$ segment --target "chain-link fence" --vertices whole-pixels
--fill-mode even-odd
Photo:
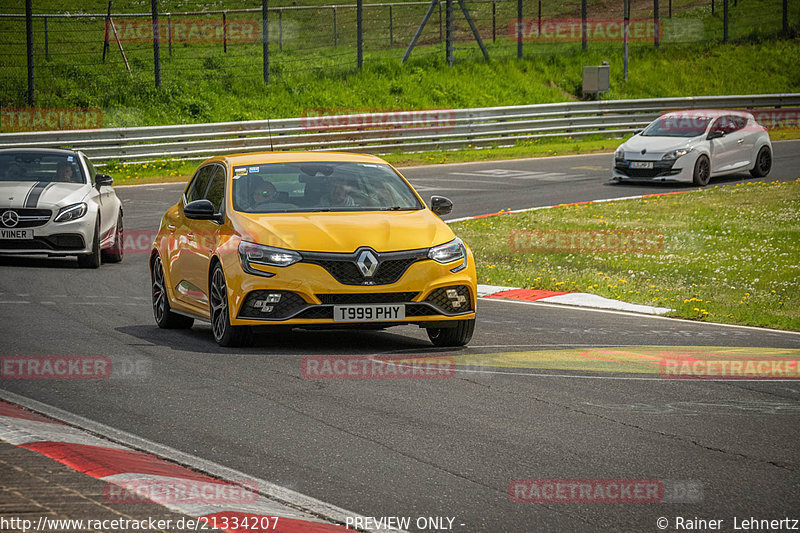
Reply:
[[[6,9],[0,16],[0,106],[46,105],[53,96],[65,97],[77,79],[93,90],[103,92],[111,85],[128,85],[131,93],[145,93],[163,81],[190,84],[198,80],[214,80],[225,91],[251,91],[265,82],[299,88],[313,78],[342,76],[361,68],[390,69],[419,64],[435,64],[445,68],[447,63],[496,59],[578,53],[584,48],[620,53],[624,32],[622,2],[610,4],[602,0],[460,0],[390,2],[362,4],[308,5],[312,0],[294,1],[291,6],[252,0],[218,2],[126,0],[110,3],[100,0],[87,0],[80,3],[80,12],[51,11],[35,2],[31,17],[26,17],[24,5]],[[633,47],[679,46],[701,42],[711,43],[796,35],[800,23],[800,2],[784,0],[630,0],[629,45]],[[202,115],[203,102],[197,101],[198,109],[187,109],[188,116]],[[157,30],[151,6],[157,4]],[[73,104],[81,106],[79,95]]]

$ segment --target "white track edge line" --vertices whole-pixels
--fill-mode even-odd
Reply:
[[[360,514],[351,512],[336,506],[219,464],[215,462],[197,457],[172,448],[106,425],[12,392],[0,388],[0,399],[14,403],[105,438],[177,463],[228,481],[248,481],[256,484],[258,492],[276,500],[339,524],[346,524],[346,517],[360,517]],[[401,530],[380,529],[381,533],[388,531],[406,533]],[[378,530],[362,530],[376,533]]]
[[[686,323],[696,325],[703,325],[724,327],[751,330],[761,332],[780,334],[800,335],[800,332],[774,329],[743,325],[709,322],[701,322],[681,318],[617,310],[589,307],[585,307],[569,304],[553,303],[537,301],[527,301],[503,298],[492,298],[485,296],[477,299],[488,301],[503,302],[561,308],[571,308],[575,310],[582,310],[622,315],[633,317],[658,319]]]

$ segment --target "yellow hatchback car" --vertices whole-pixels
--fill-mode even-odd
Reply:
[[[437,346],[461,346],[471,341],[476,313],[476,270],[472,252],[439,217],[452,210],[452,203],[444,197],[433,196],[429,208],[399,172],[377,156],[340,153],[281,152],[218,156],[202,163],[187,186],[181,200],[165,213],[150,256],[153,310],[157,325],[163,328],[191,328],[195,318],[211,322],[214,338],[221,346],[241,346],[250,343],[253,327],[281,325],[302,328],[328,328],[343,327],[379,329],[408,323],[426,328],[430,340]]]

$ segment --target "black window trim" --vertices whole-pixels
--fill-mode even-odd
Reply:
[[[198,168],[184,191],[182,198],[184,207],[188,202],[187,194],[201,171],[207,168],[214,167],[218,167],[222,170],[224,183],[223,191],[223,195],[220,212],[215,214],[220,215],[224,221],[225,209],[225,204],[227,184],[227,170],[225,165],[219,162],[213,162],[202,165]],[[207,195],[216,171],[212,170],[205,188],[201,197],[201,199],[207,199]],[[218,221],[212,221],[218,225],[222,225],[222,222]]]

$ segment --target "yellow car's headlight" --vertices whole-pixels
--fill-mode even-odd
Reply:
[[[459,237],[448,243],[430,248],[428,252],[428,257],[439,263],[450,263],[459,260],[463,260],[466,256],[466,252],[464,243]]]
[[[244,241],[239,244],[238,251],[243,268],[247,271],[251,271],[250,264],[255,264],[278,267],[285,267],[302,260],[302,256],[296,251],[272,247]]]

